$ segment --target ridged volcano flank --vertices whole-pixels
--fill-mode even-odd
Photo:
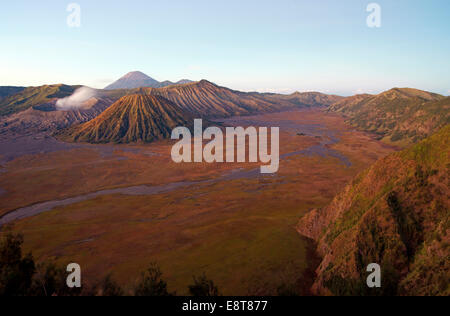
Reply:
[[[266,113],[289,110],[321,105],[329,105],[329,103],[325,104],[321,104],[316,102],[307,104],[300,101],[298,97],[291,97],[282,95],[240,92],[216,85],[206,80],[182,85],[176,85],[160,89],[146,88],[145,90],[148,94],[159,95],[173,102],[178,105],[183,109],[193,114],[197,117],[222,117],[244,115],[259,113]]]
[[[153,141],[170,137],[173,128],[180,126],[188,126],[193,123],[193,119],[181,111],[176,105],[160,96],[154,96],[143,94],[134,94],[122,98],[115,103],[103,113],[95,119],[87,123],[75,127],[69,130],[65,138],[70,141],[96,143],[111,143],[151,142]]]
[[[172,101],[183,109],[200,117],[220,117],[238,115],[244,115],[252,113],[263,108],[262,103],[267,106],[267,102],[243,93],[241,94],[226,88],[220,87],[203,79],[202,81],[184,85],[179,85],[158,89],[146,89],[146,92],[153,95],[158,95]]]

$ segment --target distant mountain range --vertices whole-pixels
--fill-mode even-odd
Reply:
[[[71,141],[96,142],[148,142],[168,136],[167,129],[172,126],[170,121],[156,117],[156,112],[148,110],[153,106],[167,106],[167,117],[171,117],[170,112],[176,117],[182,115],[186,118],[219,118],[260,113],[266,113],[312,107],[324,107],[343,98],[314,92],[306,93],[295,93],[291,95],[266,94],[241,92],[218,86],[206,80],[198,82],[184,81],[161,88],[140,87],[132,89],[92,90],[94,95],[85,100],[75,108],[57,108],[56,103],[60,100],[68,97],[76,99],[76,90],[82,86],[70,86],[61,84],[22,88],[18,87],[0,87],[0,91],[4,97],[0,101],[0,133],[29,135],[40,132],[61,134],[61,129],[89,122],[98,116],[116,101],[122,97],[139,95],[155,97],[158,103],[148,103],[141,106],[126,106],[124,100],[119,104],[123,107],[123,113],[119,117],[129,117],[135,115],[131,112],[138,109],[143,116],[136,120],[129,120],[126,133],[122,130],[117,134],[110,132],[119,124],[116,116],[102,117],[101,129],[109,132],[101,134],[101,130],[95,130],[91,124],[82,125],[65,133],[65,139]],[[149,80],[145,75],[137,75],[142,79]],[[187,122],[182,120],[178,122]]]
[[[316,295],[399,295],[450,296],[450,262],[449,257],[450,223],[449,216],[450,202],[449,198],[450,134],[450,124],[436,134],[404,151],[393,154],[381,160],[358,176],[326,208],[311,211],[299,223],[298,230],[301,234],[317,241],[319,254],[323,260],[317,271],[317,278],[313,288]],[[367,266],[372,263],[378,263],[382,269],[382,288],[373,290],[366,286]],[[398,97],[398,90],[386,95]]]
[[[166,100],[165,104],[173,104],[179,112],[200,118],[219,118],[291,110],[314,107],[328,107],[328,111],[340,113],[346,116],[350,124],[361,130],[374,133],[385,142],[405,147],[429,136],[450,122],[450,98],[424,91],[406,88],[402,89],[396,88],[377,95],[358,95],[346,98],[314,92],[296,93],[285,95],[269,93],[241,92],[219,86],[206,80],[195,82],[184,80],[177,83],[167,82],[159,82],[140,72],[131,72],[105,90],[96,90],[96,99],[89,102],[99,106],[87,109],[80,108],[75,111],[66,110],[66,114],[56,113],[55,102],[59,99],[70,96],[81,86],[55,85],[48,85],[37,87],[0,87],[0,117],[12,116],[1,119],[4,129],[20,130],[20,125],[24,129],[38,127],[39,130],[56,130],[75,124],[86,122],[96,117],[104,110],[123,96],[140,94],[160,97]],[[146,136],[138,141],[145,141],[153,138]],[[146,120],[152,121],[153,117],[149,116]],[[146,112],[150,116],[151,111]],[[80,137],[76,139],[88,139]]]
[[[181,80],[177,82],[166,81],[160,82],[139,71],[134,71],[136,72],[131,72],[122,77],[113,83],[104,88],[105,90],[126,89],[132,89],[144,87],[160,88],[177,84],[184,84],[192,82],[192,81],[185,79]]]
[[[326,106],[320,100],[328,100],[325,95],[315,94],[317,100],[310,94],[306,94],[304,103],[300,101],[303,97],[299,94],[292,97],[281,95],[267,95],[255,93],[245,93],[218,86],[205,80],[198,82],[169,86],[164,88],[142,88],[127,90],[127,95],[114,104],[104,113],[92,121],[68,130],[65,134],[64,140],[81,142],[100,143],[111,143],[148,142],[169,137],[169,131],[173,128],[175,123],[185,126],[192,124],[194,118],[215,118],[290,110],[314,106]],[[331,99],[340,97],[330,96]]]
[[[182,85],[177,85],[159,89],[144,89],[147,93],[161,96],[173,102],[182,108],[200,117],[220,117],[246,115],[256,113],[263,113],[280,111],[315,106],[324,106],[328,105],[320,102],[307,103],[303,103],[294,98],[290,99],[289,96],[272,94],[249,93],[232,90],[212,83],[206,80]]]
[[[283,100],[291,102],[296,104],[302,107],[318,107],[316,106],[326,107],[330,106],[344,99],[345,98],[341,96],[324,94],[319,92],[297,92],[288,95],[276,94],[269,94],[267,93],[263,95],[267,98],[273,97],[275,101]]]
[[[377,95],[358,95],[346,98],[332,105],[328,110],[344,114],[349,118],[349,123],[358,128],[373,133],[378,134],[380,138],[387,142],[402,146],[406,146],[425,138],[438,130],[450,122],[450,97],[445,97],[441,95],[419,90],[406,88],[395,88]]]

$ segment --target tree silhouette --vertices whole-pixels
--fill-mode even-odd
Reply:
[[[36,270],[34,261],[32,255],[28,254],[23,257],[22,252],[23,236],[19,234],[15,235],[8,231],[5,236],[1,238],[0,243],[0,296],[23,296],[28,295],[33,281],[33,276]]]
[[[140,281],[136,287],[134,292],[135,296],[171,296],[167,289],[167,284],[162,278],[162,273],[159,267],[156,263],[152,263],[148,269],[148,270],[142,273]]]
[[[189,292],[192,296],[199,297],[214,297],[219,296],[219,292],[213,281],[208,279],[205,274],[204,274],[199,277],[193,277],[194,283],[194,284],[189,286]]]

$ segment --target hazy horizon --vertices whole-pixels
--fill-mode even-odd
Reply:
[[[95,88],[103,88],[131,71],[142,71],[158,81],[188,79],[197,81],[203,79],[237,90],[286,93],[312,91],[342,95],[365,93],[375,94],[395,87],[407,87],[430,91],[446,95],[450,95],[450,45],[448,38],[450,27],[450,2],[441,0],[424,2],[418,0],[376,1],[381,7],[381,28],[368,28],[366,21],[369,14],[365,9],[371,1],[349,0],[344,3],[326,0],[320,2],[287,0],[277,1],[228,1],[224,3],[200,0],[188,2],[175,0],[169,3],[151,3],[141,0],[134,0],[126,4],[104,1],[75,1],[81,8],[81,27],[69,27],[66,22],[70,13],[66,10],[69,3],[53,0],[34,2],[20,0],[4,4],[0,14],[3,48],[0,52],[0,86],[33,86],[62,83],[70,85],[80,84]]]
[[[394,86],[385,90],[380,90],[378,91],[372,90],[372,92],[356,91],[356,92],[351,94],[326,92],[321,91],[316,89],[308,90],[300,90],[300,89],[289,91],[278,91],[269,89],[267,90],[243,90],[235,89],[238,91],[247,92],[270,93],[284,94],[289,95],[298,92],[302,93],[311,92],[316,92],[328,94],[332,95],[345,96],[350,96],[358,94],[373,94],[375,95],[392,89],[399,88],[410,88],[414,89],[423,90],[421,88],[413,87],[406,87]],[[63,82],[56,82],[54,83],[44,83],[41,85],[60,85],[58,84],[66,85],[79,86],[101,90],[102,90],[106,87],[98,87],[98,88],[82,84],[67,84]],[[437,93],[445,96],[449,96],[450,90],[447,94],[434,91],[427,91],[430,92]],[[203,80],[206,80],[218,85],[223,86],[215,82],[213,82],[205,78],[199,80],[193,81],[196,82]],[[23,87],[37,87],[32,85],[23,85]],[[133,72],[142,71],[137,70],[128,72]],[[8,86],[14,87],[14,85],[5,85]],[[151,78],[155,79],[154,77],[150,76]],[[226,86],[225,86],[225,88],[231,88]],[[164,79],[160,82],[165,81]],[[146,75],[149,75],[144,72]],[[175,79],[173,82],[175,83]],[[183,78],[181,79],[187,79]]]

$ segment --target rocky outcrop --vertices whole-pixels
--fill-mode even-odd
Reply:
[[[313,211],[302,218],[298,225],[298,232],[317,241],[317,251],[322,257],[313,290],[317,294],[350,295],[450,295],[450,221],[449,217],[450,201],[449,177],[450,171],[450,126],[447,126],[438,133],[411,148],[384,158],[360,175],[325,208]],[[371,263],[378,263],[382,266],[383,285],[381,289],[369,289],[366,284],[366,267]]]

